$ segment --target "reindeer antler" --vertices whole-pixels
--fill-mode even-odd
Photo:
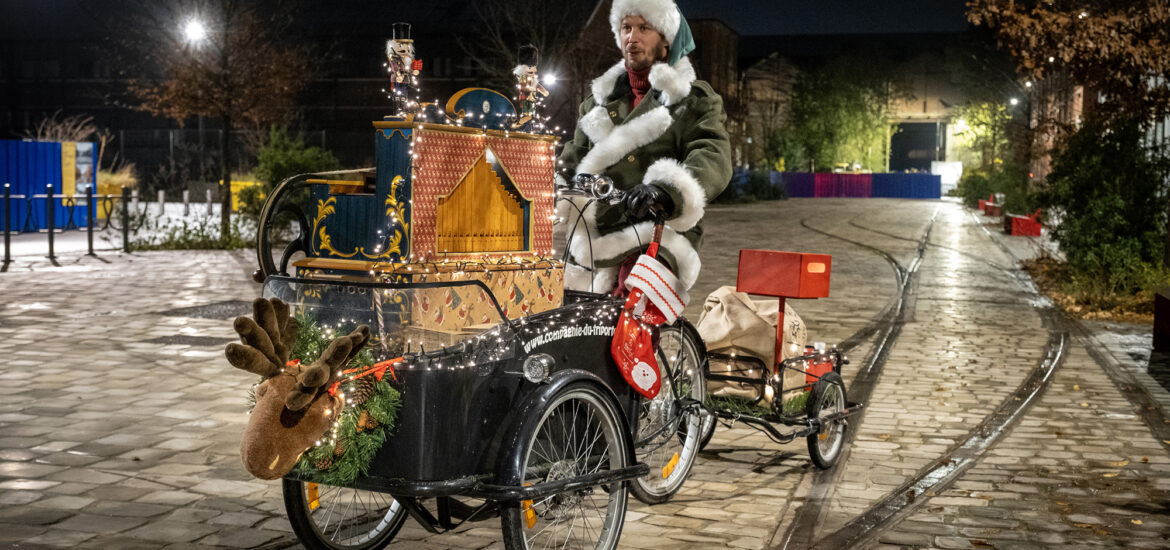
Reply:
[[[286,364],[298,330],[298,321],[290,315],[290,309],[287,304],[276,298],[269,300],[258,298],[253,303],[253,318],[239,317],[234,321],[234,328],[241,338],[243,344],[232,343],[228,345],[225,351],[229,363],[238,368],[268,378],[280,373]]]
[[[336,378],[338,370],[346,365],[363,348],[370,338],[372,330],[366,325],[361,325],[348,335],[334,339],[318,359],[307,368],[302,368],[296,376],[297,383],[288,393],[285,398],[285,407],[292,411],[298,411],[308,406],[321,388],[329,384]]]

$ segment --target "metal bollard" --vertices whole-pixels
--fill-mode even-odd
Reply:
[[[9,264],[11,263],[11,245],[10,241],[11,223],[11,211],[10,207],[11,191],[11,185],[5,182],[4,187],[3,205],[4,225],[4,252],[3,263],[0,267],[0,272],[6,272]]]
[[[163,190],[158,190],[158,216],[161,217],[165,215],[165,198],[166,192]]]
[[[138,190],[132,190],[132,202],[131,206],[135,212],[139,212],[139,195]]]
[[[183,217],[189,217],[190,213],[189,190],[184,190],[182,194],[183,206]]]
[[[96,256],[94,249],[94,219],[95,215],[94,200],[94,185],[90,184],[86,190],[86,205],[87,231],[88,251],[87,255],[92,256]]]
[[[129,212],[130,190],[124,186],[122,189],[122,209],[121,216],[122,220],[123,244],[123,251],[126,253],[130,253],[129,229]]]
[[[207,216],[213,216],[212,197],[212,193],[210,189],[205,190],[207,207]]]
[[[47,258],[54,262],[56,259],[54,252],[55,216],[54,193],[53,186],[51,183],[46,186],[46,200],[45,202],[48,237],[48,254]]]

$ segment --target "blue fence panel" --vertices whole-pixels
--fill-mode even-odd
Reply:
[[[941,197],[941,176],[923,173],[874,173],[872,182],[872,196],[878,198],[937,199]]]
[[[785,187],[787,196],[791,198],[809,198],[815,196],[815,178],[813,173],[803,173],[785,172],[780,174]]]
[[[14,231],[39,231],[47,227],[46,197],[32,198],[37,195],[45,195],[51,183],[54,194],[54,224],[55,228],[83,227],[87,221],[83,204],[71,209],[62,203],[61,196],[63,179],[62,168],[62,143],[3,140],[0,144],[0,184],[9,183],[11,195],[22,196],[11,200],[9,213],[0,208],[0,231],[11,216],[10,228]],[[80,203],[81,196],[74,196]]]

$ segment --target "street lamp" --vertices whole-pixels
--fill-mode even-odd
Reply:
[[[188,43],[197,44],[206,39],[207,35],[207,30],[204,24],[197,19],[192,18],[187,21],[183,28],[183,34],[185,39]]]
[[[1019,104],[1020,100],[1016,97],[1012,97],[1009,101],[1010,105],[1015,106]]]

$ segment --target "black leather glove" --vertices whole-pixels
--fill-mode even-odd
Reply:
[[[654,218],[657,210],[661,210],[664,215],[670,215],[674,210],[674,203],[668,192],[657,184],[639,184],[628,190],[624,198],[623,204],[626,211],[626,218],[635,223]]]

